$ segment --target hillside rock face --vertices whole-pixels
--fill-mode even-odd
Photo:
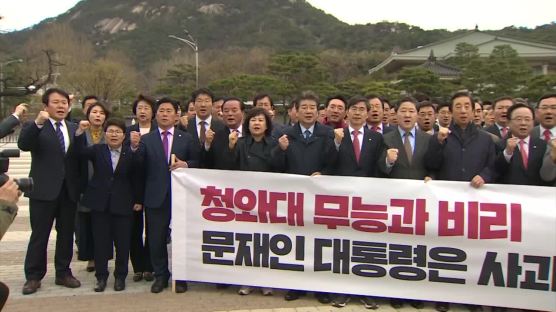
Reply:
[[[304,0],[93,0],[82,0],[76,6],[65,13],[42,22],[31,29],[0,35],[0,52],[8,52],[21,46],[50,23],[66,23],[78,32],[83,34],[102,51],[115,49],[126,54],[140,67],[169,56],[170,52],[181,47],[179,42],[169,39],[168,35],[185,36],[185,29],[196,39],[201,50],[263,47],[278,51],[318,51],[329,49],[352,51],[364,50],[390,53],[394,47],[403,51],[456,35],[461,31],[432,30],[428,31],[407,24],[383,22],[372,24],[351,26],[312,6]],[[549,24],[532,30],[509,27],[495,33],[505,36],[556,44],[556,24]]]

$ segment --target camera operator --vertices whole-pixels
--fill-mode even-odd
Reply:
[[[18,208],[16,204],[19,198],[20,194],[19,188],[17,184],[11,179],[10,179],[0,187],[0,241],[17,214]]]
[[[6,118],[0,122],[0,138],[4,137],[11,133],[15,127],[19,125],[25,118],[28,110],[28,104],[20,103],[15,109],[14,113]]]
[[[18,211],[17,202],[21,193],[17,184],[12,180],[12,179],[8,179],[0,188],[0,241],[13,221]],[[0,282],[0,311],[3,309],[4,305],[7,300],[9,293],[9,289],[4,283]]]

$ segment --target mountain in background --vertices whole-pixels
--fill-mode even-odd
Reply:
[[[97,46],[99,51],[109,49],[124,52],[138,66],[147,65],[167,56],[180,43],[169,41],[168,34],[183,36],[185,28],[197,39],[200,49],[226,49],[236,47],[267,47],[277,51],[318,51],[327,49],[380,51],[405,50],[446,38],[462,31],[450,32],[446,30],[426,30],[405,24],[384,22],[364,25],[349,25],[301,0],[154,0],[144,1],[122,0],[84,0],[64,14],[44,21],[32,28],[2,35],[0,39],[0,50],[8,51],[18,47],[50,23],[66,23],[79,33],[84,34]],[[556,44],[556,24],[551,24],[531,29],[510,27],[493,33],[524,39]]]

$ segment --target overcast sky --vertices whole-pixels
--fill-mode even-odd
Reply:
[[[495,30],[512,25],[532,28],[536,26],[556,21],[556,0],[471,0],[459,1],[433,0],[399,0],[395,1],[367,0],[308,0],[312,5],[325,11],[350,24],[359,24],[374,23],[382,21],[396,21],[418,26],[425,29],[445,28],[449,30],[464,29],[471,29],[478,25],[481,30]],[[76,4],[78,0],[0,0],[0,30],[6,31],[17,30],[31,26],[46,18],[56,16],[68,10]]]

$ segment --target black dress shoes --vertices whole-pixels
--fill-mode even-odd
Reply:
[[[402,299],[394,298],[392,299],[390,299],[390,304],[394,309],[398,309],[402,308],[404,303]]]
[[[24,285],[22,289],[22,293],[23,295],[27,295],[35,293],[37,290],[37,289],[41,287],[41,282],[37,280],[27,280]]]
[[[423,309],[425,306],[424,302],[420,300],[408,300],[410,305],[414,308],[417,309]]]
[[[149,282],[154,280],[154,276],[152,272],[144,272],[143,275],[143,279],[144,277],[145,281],[149,281]]]
[[[450,310],[450,303],[444,302],[436,302],[435,306],[435,310],[439,312],[446,312]]]
[[[77,288],[81,286],[81,285],[80,281],[76,279],[73,275],[69,274],[63,277],[56,277],[55,282],[56,285],[64,286],[68,288]]]
[[[133,281],[136,282],[138,282],[142,280],[143,278],[143,272],[136,272],[138,273],[134,273],[133,277]]]
[[[107,283],[106,279],[98,279],[95,286],[94,291],[97,292],[104,292],[104,291],[106,287]]]
[[[299,299],[301,296],[305,296],[307,292],[303,291],[293,290],[288,290],[284,297],[286,301],[291,301]]]
[[[176,293],[183,293],[187,291],[188,287],[187,282],[185,281],[176,281],[175,290]]]
[[[123,291],[125,288],[125,279],[123,278],[116,278],[114,284],[114,290],[117,291]]]
[[[163,291],[164,289],[168,287],[168,279],[160,278],[156,278],[154,282],[151,287],[151,292],[154,293],[159,293]]]
[[[332,302],[332,298],[329,293],[319,292],[315,292],[315,294],[314,295],[318,302],[322,304],[327,304]]]

